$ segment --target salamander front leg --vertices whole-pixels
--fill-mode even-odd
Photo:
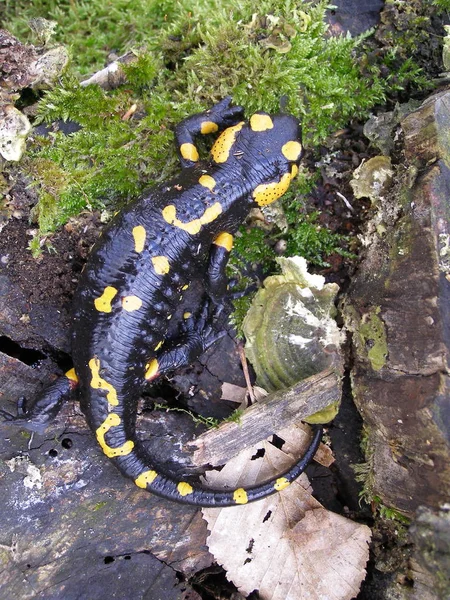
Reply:
[[[153,359],[146,365],[145,380],[150,382],[160,376],[172,371],[189,366],[194,363],[197,358],[213,344],[224,336],[226,333],[223,329],[219,331],[213,327],[214,318],[211,318],[210,311],[210,302],[206,300],[197,316],[193,316],[187,313],[179,337],[168,344],[169,347],[164,350],[158,357]]]
[[[236,124],[243,119],[243,108],[239,106],[230,106],[231,101],[231,97],[228,96],[205,112],[196,114],[181,121],[175,128],[175,135],[180,157],[180,161],[183,168],[189,168],[196,164],[199,159],[199,154],[195,142],[195,137],[201,134],[203,135],[217,132],[222,129]]]
[[[0,414],[4,419],[8,423],[42,435],[47,427],[54,419],[61,408],[63,403],[74,391],[78,384],[78,379],[73,368],[64,375],[59,378],[44,389],[29,409],[24,406],[24,400],[20,399],[18,405],[18,415],[14,416],[0,409]]]
[[[228,262],[233,243],[233,236],[226,232],[221,232],[214,239],[210,249],[209,259],[205,281],[205,287],[208,294],[215,304],[223,304],[225,300],[229,281],[226,272],[226,266]]]

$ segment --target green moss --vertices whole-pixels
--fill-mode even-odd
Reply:
[[[287,255],[299,255],[305,257],[308,262],[321,266],[329,266],[325,259],[328,256],[335,253],[345,257],[354,258],[353,254],[346,250],[344,246],[347,241],[346,237],[332,232],[319,223],[320,212],[316,211],[306,214],[296,207],[297,202],[295,200],[291,205],[286,213],[289,226],[289,230],[285,236],[287,243],[287,247],[286,251]]]
[[[370,505],[374,495],[373,491],[374,479],[371,461],[367,460],[369,461],[352,465],[352,468],[355,474],[356,481],[362,484],[362,488],[359,494],[360,501],[363,501]]]
[[[159,28],[175,13],[178,2],[164,0],[157,2],[150,0],[141,0],[137,3],[130,0],[44,0],[16,0],[12,3],[8,0],[0,0],[0,11],[2,15],[3,26],[23,40],[33,43],[39,43],[30,31],[27,24],[28,19],[42,17],[55,21],[57,25],[54,40],[69,47],[74,58],[74,67],[80,73],[86,74],[102,68],[109,52],[113,51],[122,53],[131,48],[136,48],[158,36]]]
[[[399,511],[393,508],[388,507],[384,505],[379,497],[375,497],[374,500],[376,502],[376,506],[379,513],[380,517],[384,519],[396,521],[404,525],[409,525],[410,519],[403,514]]]
[[[154,406],[155,410],[163,410],[166,412],[181,412],[187,414],[192,419],[194,423],[204,425],[209,428],[215,428],[219,426],[220,422],[219,420],[213,417],[205,417],[201,415],[195,414],[191,411],[183,408],[177,407],[171,407],[167,405],[159,403],[155,403]]]
[[[304,419],[304,421],[310,424],[325,424],[331,422],[335,418],[339,411],[340,401],[335,401],[325,408],[311,415]]]
[[[207,12],[201,25],[197,26],[199,45],[187,56],[176,74],[178,82],[182,83],[188,96],[201,98],[207,103],[232,91],[235,101],[244,105],[249,112],[262,109],[272,112],[279,109],[280,96],[289,97],[289,109],[295,114],[303,115],[305,139],[312,145],[322,140],[333,130],[346,122],[350,116],[364,115],[370,106],[384,98],[384,85],[381,78],[374,77],[370,85],[362,79],[352,54],[359,41],[349,37],[325,38],[326,26],[324,19],[326,3],[320,2],[314,5],[304,2],[300,11],[295,2],[264,1],[259,5],[258,20],[252,19],[254,5],[249,2],[229,2],[215,7],[214,18]],[[289,38],[290,50],[285,54],[266,47],[266,40],[273,37],[273,22],[265,15],[272,15],[291,27],[297,35]]]
[[[365,353],[373,369],[377,371],[381,369],[385,364],[388,353],[385,325],[379,315],[380,310],[378,306],[370,312],[366,313],[357,327],[357,334],[359,342],[359,347],[361,351]]]
[[[46,234],[83,209],[107,208],[112,212],[152,184],[166,180],[178,168],[171,129],[178,121],[229,94],[249,112],[256,110],[278,111],[281,97],[287,99],[287,109],[302,118],[305,142],[312,148],[350,119],[366,116],[374,105],[383,102],[387,84],[376,65],[362,71],[355,57],[361,50],[362,38],[326,36],[325,14],[327,2],[304,2],[265,0],[258,5],[258,13],[250,0],[165,0],[160,3],[125,0],[93,1],[18,0],[14,3],[0,0],[0,8],[4,9],[4,26],[26,41],[27,18],[44,16],[57,22],[54,42],[69,44],[72,52],[72,73],[61,80],[61,85],[45,95],[39,104],[37,121],[72,120],[82,128],[69,136],[51,132],[48,138],[37,138],[31,148],[31,160],[48,161],[48,175],[37,166],[29,167],[40,192],[40,203],[35,212],[42,234]],[[297,200],[291,199],[288,214],[290,229],[287,235],[288,254],[304,254],[310,262],[323,265],[326,256],[334,252],[346,255],[342,238],[319,226],[317,214],[301,217]],[[117,90],[106,92],[94,85],[83,87],[76,81],[80,73],[92,72],[102,67],[109,52],[113,50],[120,54],[131,48],[139,48],[138,62],[124,67],[129,82]],[[124,116],[133,104],[136,108],[135,118],[124,120]],[[309,177],[303,172],[297,195]]]
[[[243,409],[237,409],[230,414],[225,420],[224,418],[224,422],[231,422],[239,424],[241,424],[242,418],[244,411]]]
[[[432,4],[437,7],[440,11],[441,12],[446,11],[450,11],[450,0],[432,0]]]

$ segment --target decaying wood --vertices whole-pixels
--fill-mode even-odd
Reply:
[[[244,412],[238,422],[225,422],[219,428],[208,431],[189,444],[187,448],[194,449],[194,455],[193,460],[196,465],[205,465],[209,464],[218,465],[223,464],[243,449],[253,445],[294,423],[298,423],[303,419],[323,409],[340,399],[341,393],[341,380],[339,369],[329,368],[304,380],[285,390],[274,392],[249,408]]]
[[[392,185],[375,207],[364,236],[365,254],[358,270],[350,285],[343,312],[346,328],[351,331],[353,348],[352,382],[354,401],[364,420],[368,463],[370,468],[366,487],[385,504],[412,517],[420,505],[436,509],[450,500],[450,469],[449,414],[450,380],[448,370],[450,351],[449,339],[450,251],[449,156],[450,90],[430,97],[422,106],[402,119],[400,124],[404,137],[405,162],[396,168]]]

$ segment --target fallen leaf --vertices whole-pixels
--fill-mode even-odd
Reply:
[[[247,388],[229,383],[225,382],[222,385],[222,395],[221,399],[234,402],[241,404],[245,402],[247,393]]]
[[[368,559],[368,542],[370,538],[370,529],[324,509],[311,494],[311,490],[306,474],[302,476],[282,491],[259,501],[240,506],[221,509],[202,509],[210,533],[206,541],[210,551],[227,572],[227,576],[238,588],[241,593],[247,595],[257,589],[262,600],[349,600],[355,596],[365,575],[365,565]],[[268,441],[241,452],[218,473],[208,474],[207,485],[233,487],[248,486],[270,478],[289,468],[294,459],[287,451],[290,444],[284,443],[282,451]],[[290,439],[292,431],[286,430],[277,434],[284,439]]]

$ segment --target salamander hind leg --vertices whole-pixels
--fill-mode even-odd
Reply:
[[[222,324],[218,322],[218,317],[222,310],[221,306],[215,306],[207,297],[196,315],[186,312],[177,338],[167,341],[162,352],[148,363],[146,367],[145,377],[146,381],[152,381],[158,377],[172,371],[189,366],[204,352],[212,345],[226,334]]]

